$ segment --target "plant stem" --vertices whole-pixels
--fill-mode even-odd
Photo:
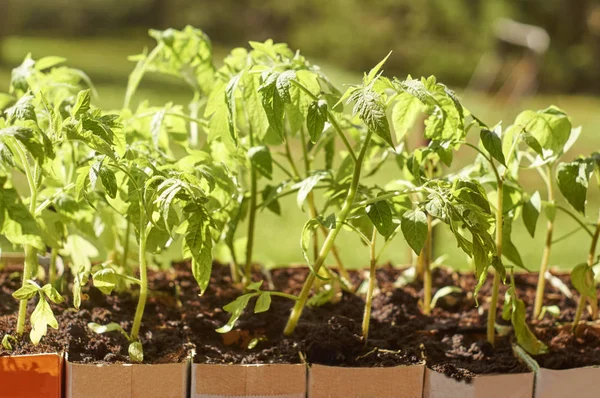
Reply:
[[[123,251],[122,264],[121,264],[124,269],[129,270],[127,263],[128,258],[129,248],[131,229],[131,222],[128,220],[126,220],[127,226],[126,225],[126,230],[124,238]]]
[[[547,271],[551,252],[551,248],[553,237],[553,228],[554,222],[550,218],[547,223],[546,240],[539,272],[533,316],[534,320],[538,318],[541,312],[543,304],[545,285],[546,280],[545,275]],[[548,164],[546,168],[547,176],[546,180],[548,195],[548,200],[552,205],[554,202],[554,196],[552,180],[552,167]]]
[[[58,249],[56,247],[52,247],[49,268],[49,283],[53,286],[54,286],[56,281],[57,275],[57,269],[56,265],[58,253]]]
[[[370,247],[370,267],[369,282],[366,297],[364,313],[362,325],[362,333],[365,344],[367,344],[369,331],[370,320],[372,308],[373,293],[376,281],[376,265],[377,263],[375,249],[376,245],[377,229],[373,227],[373,232]]]
[[[491,299],[487,322],[487,340],[493,347],[495,344],[495,325],[497,309],[497,305],[500,282],[500,277],[497,271],[494,274]],[[498,258],[502,259],[503,239],[502,240],[503,232],[503,181],[497,173],[497,183],[498,187],[497,191],[498,199],[497,197],[496,220],[496,249]],[[492,164],[495,171],[495,166]]]
[[[291,313],[284,331],[284,335],[291,335],[294,331],[302,313],[315,279],[315,273],[319,271],[334,243],[337,236],[341,230],[343,225],[351,211],[358,188],[362,165],[373,132],[369,130],[358,158],[354,165],[353,175],[350,187],[347,196],[337,217],[336,227],[332,230],[330,230],[322,245],[319,256],[315,261],[314,267],[314,273],[309,274],[304,284],[298,300],[295,305]]]
[[[146,218],[142,216],[142,221],[140,231],[139,253],[140,293],[132,327],[131,336],[130,335],[132,341],[138,341],[139,337],[139,332],[144,311],[148,292],[147,264],[146,259],[146,241],[153,224],[149,222],[143,229],[143,219]]]
[[[250,182],[250,194],[248,228],[247,236],[246,255],[244,271],[244,286],[247,286],[251,281],[252,277],[251,273],[252,269],[254,240],[257,204],[257,171],[255,166],[251,161]],[[251,126],[248,134],[249,138],[250,146],[254,147],[254,137]]]
[[[595,230],[589,250],[588,257],[587,265],[591,268],[594,264],[596,249],[600,235],[600,210]],[[587,298],[586,296],[581,295],[579,301],[573,325],[573,331],[580,321],[581,317]]]
[[[421,260],[421,264],[423,268],[423,277],[424,293],[423,310],[424,314],[429,315],[431,311],[432,289],[432,280],[430,262],[431,264],[432,238],[432,219],[431,215],[427,214],[427,219],[428,229],[426,241],[420,255]]]
[[[36,204],[37,200],[37,186],[35,180],[35,171],[31,169],[27,156],[19,143],[15,143],[14,149],[22,164],[25,172],[29,187],[30,193],[30,197],[29,210],[31,215],[35,217]],[[36,252],[35,248],[28,244],[23,245],[25,257],[22,279],[22,286],[26,286],[28,278],[30,279],[38,264]],[[27,312],[27,305],[28,299],[20,300],[16,332],[18,336],[22,336],[24,332]]]

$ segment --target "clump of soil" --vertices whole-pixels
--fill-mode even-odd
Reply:
[[[549,346],[549,353],[542,355],[535,356],[534,358],[541,367],[552,369],[566,369],[587,366],[596,366],[600,364],[600,327],[581,324],[574,333],[569,325],[562,326],[554,328],[540,328],[536,329],[536,335]]]

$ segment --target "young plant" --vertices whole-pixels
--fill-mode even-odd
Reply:
[[[52,226],[47,224],[45,216],[49,207],[59,209],[64,207],[61,202],[62,194],[73,188],[75,184],[68,184],[57,189],[52,185],[59,180],[51,163],[57,153],[70,141],[84,140],[90,148],[95,144],[86,139],[111,121],[102,118],[99,113],[91,113],[89,106],[91,90],[78,91],[82,82],[90,82],[82,72],[64,67],[56,67],[65,60],[57,57],[48,57],[35,61],[28,56],[22,65],[12,71],[11,92],[14,105],[4,109],[0,121],[0,160],[2,171],[0,178],[1,191],[0,218],[0,228],[3,235],[13,244],[22,245],[25,255],[21,289],[14,294],[20,301],[16,331],[19,338],[24,334],[28,300],[38,294],[40,299],[31,319],[33,326],[31,333],[32,342],[37,344],[46,332],[48,325],[57,329],[57,324],[46,298],[56,303],[63,301],[61,296],[50,284],[40,287],[32,281],[38,273],[38,252],[45,252],[46,246],[52,247],[54,259],[61,242],[52,235]],[[30,196],[26,200],[18,193],[10,179],[13,170],[25,176]],[[99,136],[96,142],[103,140]]]
[[[588,186],[593,173],[595,174],[597,183],[600,188],[600,153],[596,152],[587,158],[579,158],[571,162],[559,164],[557,168],[557,179],[559,190],[573,208],[584,217]],[[599,262],[595,255],[600,234],[600,210],[592,232],[588,231],[592,237],[587,262],[575,266],[571,273],[571,281],[580,295],[579,301],[573,324],[573,330],[575,331],[579,323],[587,302],[591,304],[593,317],[598,311],[598,306],[596,294],[596,286],[593,269],[594,265]]]

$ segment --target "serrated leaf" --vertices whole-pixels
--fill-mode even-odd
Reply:
[[[327,107],[328,107],[326,100],[319,100],[317,101],[313,101],[309,106],[307,112],[306,123],[311,142],[316,143],[321,136],[323,132],[325,124],[328,119]]]
[[[542,208],[541,198],[539,193],[537,190],[523,205],[523,221],[526,228],[531,236],[534,237],[538,218],[541,212]]]
[[[222,308],[227,312],[231,314],[230,318],[227,323],[227,324],[220,328],[215,330],[219,333],[227,333],[231,331],[234,327],[237,321],[242,314],[249,302],[252,297],[256,296],[256,293],[248,293],[250,294],[245,294],[238,297],[232,302],[228,303],[228,304]]]
[[[248,156],[252,164],[256,168],[259,173],[265,177],[270,180],[272,179],[273,167],[273,163],[270,151],[267,146],[257,146],[251,147],[248,151]]]
[[[491,156],[503,165],[506,166],[506,163],[504,155],[502,151],[502,143],[501,139],[497,133],[493,131],[482,129],[480,135],[481,140],[484,147]]]
[[[397,142],[401,142],[406,134],[413,126],[423,109],[423,104],[418,98],[406,92],[401,92],[397,97],[397,99],[392,109],[392,126],[393,126]]]
[[[296,72],[293,70],[286,70],[280,74],[277,78],[275,85],[276,85],[277,92],[284,103],[291,103],[290,89],[292,84],[290,80],[296,79]]]
[[[418,256],[420,254],[426,241],[428,232],[427,215],[422,210],[410,210],[401,215],[401,230],[406,240],[409,245]]]
[[[382,200],[369,205],[368,205],[365,210],[369,218],[377,230],[381,235],[385,237],[389,237],[393,233],[397,226],[393,222],[392,209],[386,200]]]
[[[192,203],[183,208],[188,218],[188,225],[185,235],[184,253],[192,256],[192,272],[199,285],[201,294],[203,294],[209,284],[212,267],[212,238],[210,232],[210,217],[205,208],[195,203]]]
[[[578,159],[569,163],[561,163],[557,168],[557,182],[560,191],[574,209],[585,215],[585,207],[588,185],[593,169],[590,163],[582,159]]]
[[[118,189],[115,175],[113,171],[105,167],[101,167],[99,170],[99,176],[102,184],[107,194],[111,198],[116,198],[117,190]]]
[[[350,98],[349,101],[354,101],[355,105],[353,109],[353,115],[358,115],[362,121],[366,124],[367,128],[380,137],[389,145],[393,148],[394,147],[384,105],[381,101],[380,95],[374,91],[369,89],[364,89],[355,92]]]
[[[271,303],[271,294],[267,292],[264,292],[259,295],[255,305],[254,312],[255,313],[260,313],[268,311],[270,307]]]
[[[89,111],[91,106],[91,89],[87,89],[79,92],[76,99],[75,103],[72,108],[71,113],[73,117],[78,118]]]

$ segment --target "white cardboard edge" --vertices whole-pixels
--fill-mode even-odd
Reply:
[[[573,395],[579,398],[597,398],[600,394],[600,367],[594,366],[559,370],[540,368],[536,374],[535,393],[534,398],[557,398],[568,397]]]

